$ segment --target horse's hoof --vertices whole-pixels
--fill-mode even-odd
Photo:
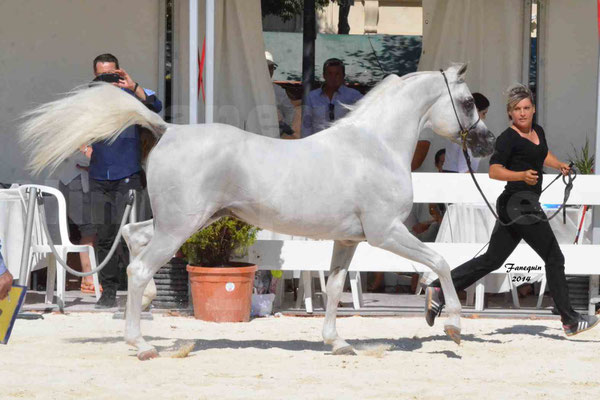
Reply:
[[[159,357],[158,351],[154,348],[149,350],[139,352],[137,356],[140,361],[144,361],[152,359]]]
[[[447,335],[458,345],[460,345],[461,339],[461,329],[458,327],[450,325],[451,326],[446,326],[444,330]]]
[[[345,346],[338,349],[333,350],[332,354],[335,355],[351,355],[355,356],[357,355],[352,346],[348,345],[349,346]]]

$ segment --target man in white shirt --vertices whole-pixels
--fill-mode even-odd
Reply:
[[[306,137],[325,129],[331,125],[334,121],[339,119],[346,115],[349,111],[344,105],[348,105],[353,104],[361,98],[362,94],[356,90],[349,88],[344,84],[345,76],[345,67],[343,62],[336,58],[331,58],[324,63],[323,70],[323,77],[325,81],[322,87],[314,90],[310,92],[303,109],[302,118],[302,137]]]
[[[293,135],[293,129],[291,128],[295,112],[294,107],[289,98],[284,88],[274,83],[273,86],[279,123],[280,133],[281,136],[286,135]],[[272,78],[277,65],[274,61],[272,54],[266,50],[265,55],[270,76]]]

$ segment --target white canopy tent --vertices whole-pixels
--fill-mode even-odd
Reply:
[[[454,62],[468,62],[467,83],[472,92],[480,92],[489,98],[491,104],[486,124],[491,131],[498,134],[506,128],[505,96],[504,91],[512,84],[522,81],[524,65],[528,68],[529,40],[525,46],[522,39],[524,30],[529,30],[529,20],[526,29],[523,22],[527,1],[519,0],[482,0],[454,0],[450,2],[443,0],[423,0],[423,44],[422,53],[419,63],[419,70],[436,70],[443,69]],[[447,146],[445,139],[434,136],[429,159],[439,149]],[[433,172],[434,161],[428,159],[424,164]],[[482,170],[488,169],[484,166]]]
[[[0,146],[4,150],[0,162],[0,182],[26,181],[30,179],[23,169],[24,160],[14,136],[18,116],[21,112],[89,80],[91,74],[90,59],[100,51],[114,52],[140,83],[157,91],[164,98],[162,58],[164,42],[164,0],[133,0],[124,5],[115,0],[75,3],[65,0],[56,0],[49,4],[30,0],[5,2],[0,18],[2,33],[0,41],[4,50],[0,57],[0,105]],[[190,122],[190,106],[198,112],[198,121],[205,122],[205,101],[195,93],[197,70],[196,49],[202,49],[207,15],[214,24],[214,56],[207,55],[204,76],[208,105],[213,82],[215,121],[230,123],[255,132],[277,137],[276,117],[273,96],[264,62],[260,2],[256,0],[208,0],[214,6],[214,13],[205,13],[206,0],[176,0],[175,4],[173,94],[174,123]],[[484,92],[493,101],[487,122],[496,133],[505,127],[502,93],[508,85],[522,80],[528,48],[522,44],[525,33],[522,22],[529,18],[524,11],[532,0],[424,0],[424,51],[420,69],[436,69],[451,61],[470,61],[469,82],[472,89]],[[600,141],[595,141],[597,94],[598,36],[596,16],[597,1],[540,0],[539,15],[541,28],[538,35],[540,75],[538,110],[539,121],[546,129],[553,149],[563,158],[572,150],[572,144],[579,148],[587,135],[593,146],[600,146]],[[198,10],[196,42],[190,41],[190,4],[197,4]],[[110,14],[115,7],[135,10],[135,21]],[[211,51],[210,34],[207,38],[207,53]],[[210,70],[217,71],[211,80]],[[429,159],[424,165],[434,165]]]
[[[240,1],[236,0],[200,0],[189,0],[185,2],[176,2],[175,20],[178,55],[174,61],[174,104],[184,104],[188,107],[180,107],[175,115],[175,122],[181,123],[210,122],[223,122],[256,133],[272,137],[279,137],[279,132],[273,91],[264,56],[264,43],[262,37],[262,18],[259,0]],[[197,84],[198,54],[205,38],[206,49],[204,71],[205,97],[199,96]]]
[[[419,66],[419,70],[434,70],[445,67],[452,62],[469,62],[467,82],[471,90],[481,92],[490,99],[491,104],[486,124],[497,135],[507,127],[508,121],[505,108],[507,88],[514,84],[528,82],[530,46],[529,41],[531,0],[423,0],[423,51]],[[562,159],[569,159],[574,153],[574,147],[580,149],[588,137],[592,146],[597,143],[595,131],[597,92],[598,39],[596,13],[596,1],[586,0],[574,2],[566,0],[540,0],[538,8],[538,65],[537,112],[538,123],[545,128],[552,151]],[[444,140],[436,140],[432,145],[432,149],[444,147]],[[487,163],[481,162],[480,171],[487,171]],[[433,165],[433,161],[427,160],[425,165]]]

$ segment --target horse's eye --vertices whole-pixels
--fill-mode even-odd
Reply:
[[[474,100],[471,98],[470,98],[463,101],[463,105],[466,111],[469,111],[473,109],[474,105]]]

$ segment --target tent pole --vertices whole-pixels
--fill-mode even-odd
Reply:
[[[595,159],[594,172],[596,175],[600,175],[600,171],[598,167],[598,158],[600,155],[600,45],[599,48],[599,53],[597,78],[597,101],[596,124],[595,147]],[[593,244],[600,244],[600,207],[593,207],[592,217],[592,224],[593,228],[592,233],[593,235],[592,240]],[[598,33],[599,45],[600,43],[600,0],[598,0],[597,3],[598,13],[597,17],[598,21]]]
[[[206,47],[204,72],[205,74],[205,93],[206,97],[205,102],[205,123],[213,123],[214,119],[214,91],[215,41],[215,0],[206,0]]]
[[[315,70],[314,66],[315,60],[316,21],[315,0],[304,0],[303,27],[303,48],[302,71],[302,79],[303,93],[302,102],[304,105],[312,88],[312,84],[315,80]]]
[[[189,124],[198,124],[198,58],[198,0],[189,0],[189,80]]]
[[[531,25],[532,7],[531,0],[524,0],[523,21],[523,47],[522,52],[523,56],[522,65],[522,84],[529,86],[530,67],[531,45]]]

